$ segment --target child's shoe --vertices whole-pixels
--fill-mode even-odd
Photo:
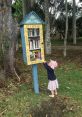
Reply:
[[[54,97],[54,95],[49,95],[49,97]]]
[[[57,95],[57,92],[55,92],[55,95]]]

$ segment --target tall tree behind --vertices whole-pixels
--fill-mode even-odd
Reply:
[[[68,28],[68,11],[67,4],[67,0],[65,0],[65,4],[66,14],[66,27],[65,32],[64,45],[64,57],[66,57],[66,52],[67,44],[67,40]]]
[[[35,0],[22,0],[23,12],[23,17],[28,13],[32,10],[31,9],[33,6],[35,2]]]
[[[5,9],[2,9],[3,5],[2,0],[0,0],[0,64],[2,61],[2,53],[3,55],[2,48],[3,36],[3,30],[2,32],[3,28],[3,10]]]
[[[51,54],[51,47],[50,34],[50,25],[49,12],[49,0],[44,0],[45,4],[45,23],[46,21],[45,30],[45,48],[46,54]]]
[[[14,73],[15,58],[15,48],[17,36],[16,38],[17,33],[16,35],[17,31],[17,28],[13,19],[12,16],[11,6],[12,2],[11,0],[3,0],[1,1],[2,5],[2,8],[1,9],[3,14],[2,17],[2,44],[1,44],[4,60],[4,70],[7,76],[8,75]]]
[[[73,0],[73,44],[76,44],[76,4],[75,0]]]

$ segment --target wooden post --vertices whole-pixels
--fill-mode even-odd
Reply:
[[[35,65],[32,65],[32,72],[33,78],[34,90],[36,94],[39,94],[39,86],[38,79],[38,75],[37,64],[33,64]]]

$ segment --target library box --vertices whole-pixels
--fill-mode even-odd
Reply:
[[[21,21],[20,25],[21,37],[22,41],[23,57],[24,61],[27,65],[40,63],[44,62],[44,47],[43,32],[43,27],[44,23],[42,19],[33,11],[31,12],[25,16],[23,20]]]

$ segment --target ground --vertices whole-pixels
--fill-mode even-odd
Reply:
[[[14,80],[12,79],[8,79],[5,84],[0,88],[0,116],[3,117],[82,117],[82,51],[79,47],[79,49],[73,49],[70,47],[67,51],[67,56],[65,59],[63,56],[63,47],[59,48],[58,46],[54,46],[52,49],[52,55],[50,56],[46,56],[46,60],[52,59],[56,59],[58,62],[58,67],[56,71],[56,72],[58,79],[60,88],[59,88],[58,92],[58,96],[54,97],[56,98],[51,98],[48,96],[50,92],[47,89],[47,82],[48,84],[46,71],[41,63],[40,65],[39,63],[38,67],[39,81],[40,93],[39,95],[35,94],[33,89],[32,74],[32,66],[27,66],[23,63],[22,58],[22,54],[20,50],[17,54],[16,65],[16,70],[21,79],[19,83],[18,79],[14,76]]]

